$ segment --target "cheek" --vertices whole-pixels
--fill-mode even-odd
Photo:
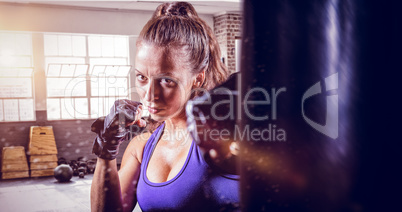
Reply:
[[[181,104],[183,101],[182,99],[183,97],[182,91],[181,93],[179,89],[165,89],[164,92],[164,101],[168,104],[174,106]]]
[[[135,94],[139,96],[140,100],[143,100],[146,94],[146,90],[145,87],[140,86],[136,86],[135,89],[136,94],[135,92]]]
[[[174,89],[165,89],[164,94],[164,98],[165,102],[173,107],[178,108],[176,107],[181,107],[187,102],[188,98],[188,91],[182,87],[178,87]]]

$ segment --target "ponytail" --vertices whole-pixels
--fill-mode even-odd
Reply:
[[[205,79],[202,85],[202,88],[209,90],[222,83],[228,78],[228,70],[221,60],[221,54],[218,42],[211,28],[200,18],[192,5],[186,2],[173,2],[159,5],[152,17],[144,27],[140,34],[137,44],[144,43],[156,45],[163,47],[174,47],[183,48],[188,51],[188,56],[187,63],[192,68],[192,72],[196,74],[205,70]]]

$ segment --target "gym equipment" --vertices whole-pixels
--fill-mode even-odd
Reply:
[[[83,161],[80,161],[78,167],[83,167],[84,168],[84,172],[86,175],[87,171],[87,162]]]
[[[29,155],[30,169],[30,176],[33,177],[52,176],[54,168],[56,168],[58,164],[57,161],[57,148],[54,135],[52,126],[31,126],[30,129],[29,142],[27,154]]]
[[[78,168],[78,162],[75,160],[71,160],[69,164],[69,165],[72,169],[73,170],[73,174],[74,176],[78,176],[79,175]]]
[[[96,159],[90,159],[92,160],[88,160],[87,162],[87,166],[88,170],[87,168],[87,173],[94,173],[96,166]]]
[[[25,153],[25,148],[22,146],[13,146],[11,147],[3,147],[2,150],[2,162],[1,169],[2,175],[1,179],[6,179],[25,178],[29,177],[29,169],[26,156]]]
[[[85,161],[84,158],[85,157],[78,157],[77,160],[77,162]]]
[[[57,162],[59,166],[60,165],[63,164],[68,164],[67,160],[65,159],[66,158],[60,157]]]
[[[348,211],[348,195],[350,194],[355,161],[356,121],[358,96],[356,88],[358,81],[354,67],[356,48],[353,28],[355,23],[354,16],[355,8],[352,1],[319,0],[315,1],[284,1],[274,0],[266,1],[244,0],[243,37],[242,35],[241,87],[239,95],[242,99],[241,120],[238,133],[241,137],[240,148],[240,163],[242,203],[244,211],[341,211]]]
[[[54,169],[54,177],[60,182],[66,182],[70,181],[73,175],[73,171],[71,167],[69,165],[65,164],[62,164],[58,166]]]
[[[86,174],[87,168],[83,166],[79,166],[81,167],[77,167],[79,168],[77,169],[79,178],[84,178],[85,174]]]
[[[83,161],[82,160],[81,158],[81,162],[79,159],[78,165],[77,172],[78,170],[78,175],[80,178],[84,178],[85,174],[87,174],[87,162]]]

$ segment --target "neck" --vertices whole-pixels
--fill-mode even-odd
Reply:
[[[171,144],[180,145],[186,144],[187,142],[192,140],[191,136],[188,131],[187,128],[186,117],[181,116],[177,116],[177,117],[165,120],[165,129],[164,131],[166,140],[168,140],[172,142]]]
[[[166,120],[165,121],[166,124],[171,130],[180,129],[180,130],[187,129],[187,117],[185,111],[183,110],[177,115]]]
[[[166,127],[167,129],[172,131],[173,132],[181,130],[181,131],[186,130],[187,130],[187,124],[185,119],[168,119],[164,122],[166,123]]]

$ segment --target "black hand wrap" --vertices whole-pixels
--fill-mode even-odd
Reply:
[[[210,91],[205,93],[201,96],[188,101],[186,106],[187,124],[187,128],[195,141],[200,148],[204,155],[204,159],[212,166],[218,166],[220,169],[230,173],[236,173],[236,160],[232,151],[230,151],[230,145],[237,140],[235,134],[237,118],[237,101],[238,97],[237,84],[239,80],[240,80],[237,73],[230,76],[230,77],[226,82]],[[210,163],[211,159],[211,149],[216,153],[215,162]]]
[[[238,77],[238,73],[236,73],[231,75],[227,81],[221,85],[208,92],[206,92],[201,96],[188,101],[186,106],[187,124],[189,132],[198,145],[207,147],[208,148],[214,148],[215,144],[218,142],[226,141],[231,142],[236,140],[234,135],[237,118],[237,101],[238,93],[237,89]],[[226,131],[220,135],[222,136],[214,136],[210,134],[213,129],[216,132],[221,132]]]
[[[106,117],[101,117],[96,120],[91,126],[91,131],[97,133],[93,146],[92,152],[100,158],[110,160],[114,160],[117,156],[120,143],[128,139],[129,131],[130,131],[128,125],[136,120],[136,116],[138,111],[138,107],[141,103],[129,100],[123,99],[125,100],[116,100],[109,113]]]

